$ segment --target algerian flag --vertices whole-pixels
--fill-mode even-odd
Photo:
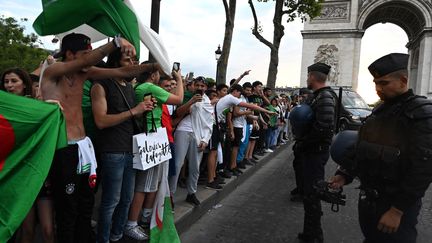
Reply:
[[[23,221],[34,202],[48,174],[53,158],[55,150],[67,146],[67,138],[66,134],[65,121],[58,106],[29,98],[15,95],[0,91],[0,204],[0,242],[7,242]]]
[[[123,2],[122,0],[42,0],[43,7],[43,11],[38,17],[33,24],[35,31],[40,35],[57,35],[60,39],[65,35],[73,32],[86,34],[94,42],[104,39],[108,36],[113,37],[118,34],[120,34],[134,45],[139,58],[139,41],[141,40],[160,65],[165,73],[170,74],[171,68],[168,54],[161,39],[158,34],[143,24],[137,17],[131,3],[127,0]]]
[[[171,204],[169,187],[167,177],[168,179],[168,160],[158,166],[162,166],[162,180],[154,203],[153,212],[150,225],[150,243],[181,243],[175,227]]]

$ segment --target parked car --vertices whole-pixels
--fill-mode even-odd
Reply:
[[[363,120],[369,115],[370,115],[372,110],[369,106],[360,95],[350,88],[348,87],[342,87],[342,94],[341,107],[339,119],[339,131],[344,130],[358,130],[361,125]],[[339,87],[333,87],[335,93],[339,96]]]

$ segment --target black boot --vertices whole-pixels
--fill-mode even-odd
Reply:
[[[321,204],[319,198],[315,195],[309,195],[305,196],[303,201],[304,205],[305,214],[304,215],[304,223],[303,232],[298,235],[299,240],[305,243],[323,243],[323,233],[321,225],[321,215],[322,217]]]

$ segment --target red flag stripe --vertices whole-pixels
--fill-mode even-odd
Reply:
[[[13,149],[15,142],[15,136],[13,128],[6,118],[4,118],[4,116],[0,114],[0,137],[2,141],[0,144],[0,171],[1,171],[5,163],[6,159],[10,153]]]

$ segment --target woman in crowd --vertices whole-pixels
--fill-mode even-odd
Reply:
[[[53,204],[51,194],[52,193],[50,180],[47,178],[43,185],[35,202],[21,225],[21,237],[18,237],[22,243],[29,242],[33,242],[35,233],[36,215],[37,214],[41,227],[44,242],[49,243],[54,243],[53,218]],[[0,89],[17,95],[37,98],[32,96],[32,82],[28,73],[20,68],[12,68],[5,71],[2,75]],[[16,242],[12,238],[9,242]]]
[[[7,91],[7,92],[22,96],[26,96],[30,97],[32,93],[31,78],[30,80],[29,74],[25,71],[19,68],[11,68],[3,72],[1,80],[2,81],[1,90]]]

